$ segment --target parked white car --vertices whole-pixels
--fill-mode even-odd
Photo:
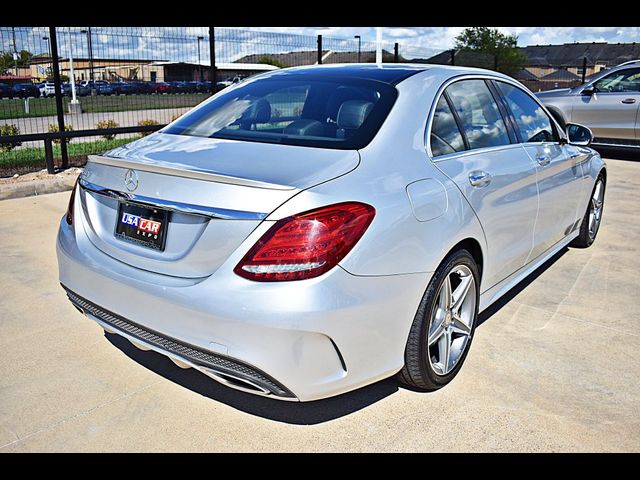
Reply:
[[[55,96],[55,83],[51,81],[46,81],[44,82],[39,84],[38,87],[40,91],[40,95],[43,97],[50,97]]]

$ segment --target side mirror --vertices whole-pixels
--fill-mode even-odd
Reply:
[[[582,125],[570,123],[566,123],[566,134],[568,139],[568,143],[572,145],[579,146],[589,146],[593,139],[593,135],[590,129]]]
[[[596,92],[594,87],[593,86],[589,86],[585,88],[581,91],[582,96],[583,95],[590,96],[593,96],[595,93]]]

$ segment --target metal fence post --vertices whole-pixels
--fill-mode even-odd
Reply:
[[[209,27],[209,37],[210,59],[210,71],[209,75],[211,82],[211,93],[216,94],[217,75],[215,63],[215,27]]]
[[[455,49],[451,49],[450,53],[451,65],[454,66],[455,64],[455,56],[456,52]]]
[[[44,142],[45,154],[45,158],[47,170],[48,174],[55,174],[55,169],[53,153],[52,143],[51,139],[45,139]]]
[[[91,27],[87,27],[88,34],[87,32],[88,40],[89,59],[90,75],[90,80],[94,80],[94,70],[93,53],[92,38]]]
[[[397,41],[394,45],[394,63],[399,63],[399,45]]]
[[[322,35],[319,34],[317,37],[317,64],[322,64]]]
[[[584,58],[583,56],[582,73],[582,83],[583,85],[586,81],[586,74],[587,60],[586,55]]]
[[[52,52],[53,74],[54,78],[57,119],[60,134],[61,133],[65,132],[64,115],[63,102],[61,86],[61,81],[59,67],[59,61],[56,31],[56,27],[49,27],[49,33]],[[60,138],[61,153],[62,161],[61,166],[64,170],[69,166],[66,141],[68,140],[65,138]]]

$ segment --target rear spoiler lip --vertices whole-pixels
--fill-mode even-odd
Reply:
[[[185,168],[162,162],[141,161],[103,155],[88,155],[88,162],[123,168],[127,168],[142,171],[206,181],[273,190],[295,190],[296,187],[231,176],[193,168],[194,167]]]

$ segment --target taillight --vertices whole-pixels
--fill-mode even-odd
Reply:
[[[234,269],[235,273],[245,278],[257,281],[286,281],[306,279],[316,277],[331,269],[344,258],[362,236],[375,216],[375,210],[371,205],[355,202],[348,202],[332,205],[288,217],[277,221],[250,250]]]
[[[79,179],[79,175],[75,183],[71,193],[66,214],[66,222],[68,225],[72,225],[73,221],[73,210],[75,198],[75,195]]]

